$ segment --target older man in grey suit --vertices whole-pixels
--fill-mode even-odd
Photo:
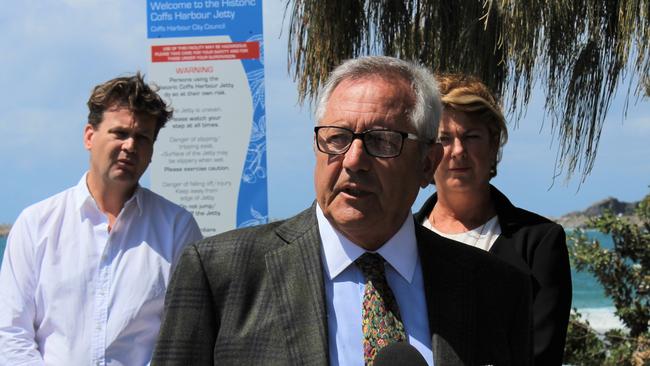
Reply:
[[[531,359],[529,282],[526,275],[479,250],[443,238],[415,224],[410,209],[420,187],[426,186],[441,157],[441,147],[433,141],[440,113],[439,97],[434,79],[425,68],[390,57],[366,57],[346,62],[334,70],[320,95],[314,139],[316,157],[315,178],[316,202],[307,210],[288,220],[224,233],[193,244],[185,250],[168,289],[164,319],[153,360],[153,365],[371,365],[377,352],[392,342],[408,342],[432,365],[527,365]]]

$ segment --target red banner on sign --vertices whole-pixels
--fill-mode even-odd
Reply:
[[[235,42],[231,43],[217,43],[195,44],[165,45],[156,45],[151,47],[152,62],[171,62],[194,61],[223,60],[256,59],[260,58],[260,48],[258,42]]]

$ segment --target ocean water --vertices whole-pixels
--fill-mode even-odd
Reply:
[[[580,309],[587,308],[606,308],[613,307],[612,301],[606,297],[603,289],[599,282],[589,272],[579,272],[572,268],[571,272],[573,287],[573,296],[572,307]],[[610,235],[601,233],[594,230],[584,231],[589,239],[598,240],[602,248],[613,249],[613,241]],[[571,235],[571,230],[567,230],[567,237]],[[572,245],[569,240],[567,245]]]
[[[571,272],[573,288],[572,304],[572,308],[577,308],[583,319],[587,320],[591,326],[598,332],[602,334],[608,330],[614,328],[624,328],[624,324],[614,315],[615,308],[611,299],[605,296],[603,288],[593,275],[587,272],[579,272],[572,268]],[[594,230],[588,230],[584,232],[589,240],[598,240],[602,248],[612,249],[614,244],[611,236]],[[568,238],[571,234],[571,230],[566,230]],[[568,239],[567,245],[571,246],[571,241]]]

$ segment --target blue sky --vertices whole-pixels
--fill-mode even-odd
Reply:
[[[23,208],[75,184],[87,168],[88,156],[82,145],[82,132],[87,112],[85,103],[93,86],[112,77],[140,70],[147,72],[146,10],[144,1],[85,1],[81,0],[49,1],[28,0],[5,3],[0,18],[0,32],[3,36],[4,49],[0,58],[2,94],[0,100],[0,153],[3,163],[3,174],[0,180],[0,222],[12,223]],[[537,93],[519,127],[510,131],[510,139],[505,148],[498,176],[492,181],[517,205],[547,216],[557,216],[575,210],[583,209],[595,201],[611,196],[627,201],[640,200],[650,189],[650,99],[632,100],[626,120],[623,120],[623,88],[614,101],[603,130],[597,159],[592,173],[577,191],[578,178],[565,184],[562,176],[553,180],[557,144],[552,139],[549,123],[543,124],[543,95]],[[313,200],[312,110],[297,105],[295,87],[287,73],[286,28],[282,25],[284,1],[265,1],[264,9],[269,195],[269,215],[273,218],[289,217],[308,206]],[[414,206],[419,207],[425,197],[434,191],[432,187],[422,191]],[[149,185],[146,176],[142,184]]]

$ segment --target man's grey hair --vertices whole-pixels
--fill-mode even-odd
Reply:
[[[418,136],[424,139],[433,140],[437,137],[437,134],[441,112],[441,101],[436,81],[431,72],[424,67],[414,63],[387,56],[368,56],[355,59],[347,60],[333,70],[319,95],[316,112],[316,119],[317,125],[325,115],[327,104],[335,88],[344,80],[357,80],[369,77],[385,77],[389,78],[400,77],[409,83],[415,97],[413,108],[409,113],[408,119],[417,132]]]

